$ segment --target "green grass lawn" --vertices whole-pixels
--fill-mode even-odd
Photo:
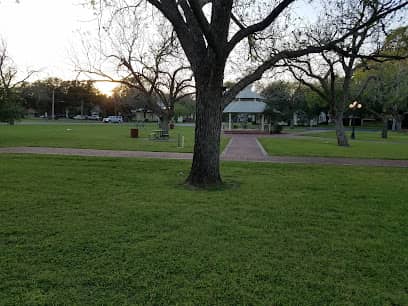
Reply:
[[[123,150],[146,151],[177,152],[192,152],[194,143],[194,127],[176,126],[175,130],[170,130],[170,139],[166,141],[149,140],[149,136],[152,130],[158,129],[156,124],[148,124],[143,127],[139,127],[139,139],[130,138],[130,128],[135,127],[133,124],[94,124],[89,125],[75,124],[22,125],[10,126],[4,125],[0,126],[0,147],[26,146],[60,147]],[[185,148],[177,148],[177,139],[179,133],[185,137]],[[228,138],[223,138],[221,142],[221,147],[224,148],[228,142]]]
[[[387,159],[408,159],[408,142],[404,143],[359,141],[358,140],[350,141],[350,147],[339,147],[335,138],[300,138],[296,139],[284,138],[277,138],[269,137],[267,138],[258,138],[269,155],[288,156],[307,156],[330,157],[370,158]]]
[[[408,226],[408,169],[400,169],[291,165],[278,165],[258,163],[223,163],[223,173],[229,187],[222,190],[195,191],[182,186],[190,165],[188,161],[91,158],[56,156],[0,155],[0,300],[3,305],[75,304],[82,305],[100,304],[121,305],[126,304],[251,305],[408,305]]]
[[[372,132],[362,131],[357,129],[355,135],[356,133],[356,140],[370,141],[389,142],[397,142],[408,143],[408,132],[396,132],[388,131],[388,138],[386,139],[381,138],[381,131]],[[327,131],[329,132],[324,132],[308,133],[307,136],[310,136],[326,138],[331,138],[335,139],[336,137],[335,131]],[[347,130],[347,136],[350,137],[351,132]]]

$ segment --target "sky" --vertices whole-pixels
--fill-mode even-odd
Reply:
[[[74,73],[70,63],[69,52],[74,42],[75,33],[81,29],[90,29],[92,25],[91,21],[93,17],[91,11],[79,5],[79,0],[21,0],[18,5],[12,0],[2,0],[0,6],[0,35],[6,42],[9,53],[14,60],[18,67],[23,67],[36,69],[41,69],[44,74],[66,78],[74,77]]]
[[[91,10],[81,5],[86,0],[20,0],[18,5],[15,0],[0,0],[0,37],[6,41],[9,54],[21,71],[30,70],[40,70],[41,72],[36,74],[36,78],[57,77],[64,79],[73,79],[77,76],[72,63],[72,50],[78,49],[78,31],[96,31],[96,23]],[[103,83],[97,86],[107,94],[115,85]]]
[[[96,29],[96,24],[91,10],[81,5],[81,0],[20,0],[18,5],[14,0],[2,0],[0,4],[0,38],[6,42],[9,54],[22,74],[29,70],[35,70],[40,72],[35,74],[34,78],[40,79],[50,77],[57,77],[63,79],[75,79],[77,75],[72,62],[73,58],[72,52],[78,47],[78,31],[91,31]],[[104,93],[109,94],[116,85],[109,83],[100,83],[95,86]]]

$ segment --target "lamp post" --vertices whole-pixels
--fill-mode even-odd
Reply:
[[[361,104],[356,101],[352,102],[354,103],[349,104],[349,109],[354,113],[357,109],[361,109],[362,108],[362,104]],[[354,114],[353,114],[352,121],[352,130],[351,139],[355,139],[355,124],[354,120],[355,118]]]

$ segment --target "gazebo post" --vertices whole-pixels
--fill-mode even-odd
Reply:
[[[232,128],[232,116],[230,112],[229,115],[229,122],[228,129],[231,130]]]
[[[261,130],[263,131],[264,130],[265,118],[263,113],[262,112],[261,123]]]

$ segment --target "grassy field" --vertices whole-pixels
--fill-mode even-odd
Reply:
[[[270,137],[266,138],[258,138],[269,155],[288,156],[307,156],[330,157],[370,158],[387,159],[408,159],[408,142],[399,142],[401,143],[387,142],[359,141],[358,140],[350,141],[350,147],[339,147],[334,137],[330,138],[298,138],[294,139],[288,138],[277,138]]]
[[[397,142],[408,143],[408,132],[396,132],[388,131],[388,138],[386,139],[381,138],[381,132],[379,131],[372,132],[362,131],[356,130],[356,140],[370,141],[387,142]],[[325,132],[307,133],[307,136],[310,136],[326,138],[331,138],[335,139],[336,135],[334,131],[328,131],[330,132]],[[351,132],[347,130],[347,136],[350,137]]]
[[[170,130],[170,139],[166,141],[149,140],[149,136],[152,130],[158,129],[156,124],[148,124],[143,127],[139,127],[139,139],[130,138],[130,128],[137,127],[131,124],[95,124],[88,124],[90,125],[76,124],[21,125],[11,126],[4,125],[0,126],[0,147],[23,146],[65,147],[72,148],[83,148],[100,149],[146,151],[177,152],[192,152],[194,143],[194,127],[177,126],[174,130]],[[177,139],[179,133],[185,137],[185,148],[177,148]],[[228,142],[228,138],[223,138],[221,145],[223,149]]]
[[[81,305],[104,304],[121,305],[125,304],[268,305],[408,305],[408,226],[408,169],[399,169],[322,166],[223,163],[223,173],[228,186],[222,190],[194,191],[182,185],[190,164],[186,161],[121,159],[9,155],[0,155],[0,300],[2,305],[77,304]]]

